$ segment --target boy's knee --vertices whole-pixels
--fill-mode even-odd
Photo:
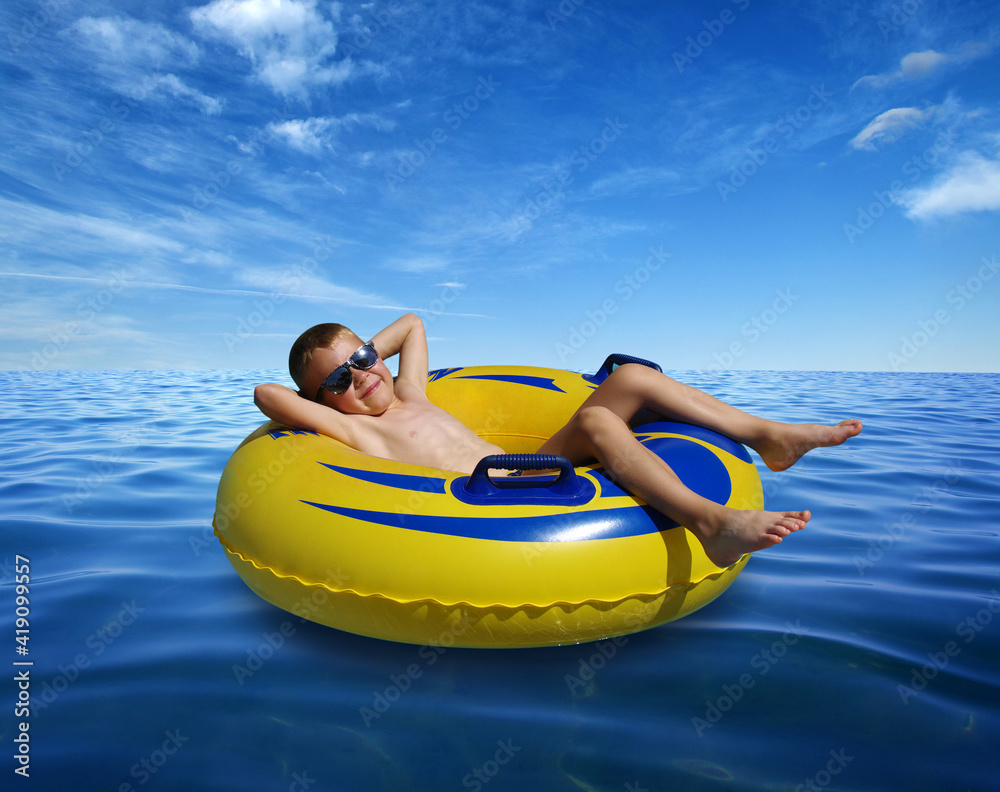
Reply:
[[[613,378],[620,383],[625,383],[633,385],[647,381],[653,374],[658,373],[653,369],[645,365],[634,363],[627,363],[619,366],[609,375],[609,379]]]
[[[606,407],[594,405],[581,408],[578,412],[576,418],[579,429],[589,438],[593,439],[609,429],[614,428],[624,422],[612,411]]]

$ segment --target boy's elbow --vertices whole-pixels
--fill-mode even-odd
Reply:
[[[254,390],[254,403],[261,411],[270,416],[273,411],[276,400],[284,386],[273,383],[264,383],[256,386]]]

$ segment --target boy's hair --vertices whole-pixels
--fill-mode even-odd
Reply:
[[[301,391],[305,372],[314,353],[317,349],[332,348],[339,339],[356,337],[354,333],[347,327],[337,323],[323,323],[312,327],[300,335],[291,347],[288,364],[291,377]]]

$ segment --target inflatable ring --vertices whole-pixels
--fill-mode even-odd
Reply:
[[[267,601],[301,617],[345,631],[390,640],[435,646],[520,647],[578,643],[631,633],[678,619],[714,600],[733,582],[750,556],[725,569],[714,566],[694,536],[622,489],[596,464],[574,468],[565,458],[532,455],[571,415],[617,364],[644,361],[612,355],[595,375],[531,367],[480,367],[439,370],[430,373],[427,396],[484,438],[513,454],[484,459],[472,476],[366,456],[328,437],[266,422],[236,449],[221,476],[213,525],[228,558],[248,586]],[[759,476],[745,448],[731,439],[696,426],[656,421],[634,427],[635,437],[669,464],[686,485],[705,497],[738,509],[764,507]],[[490,468],[559,469],[558,475],[495,479],[487,475]]]

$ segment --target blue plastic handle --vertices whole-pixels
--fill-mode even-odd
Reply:
[[[577,476],[573,465],[566,457],[556,455],[522,454],[504,454],[484,457],[477,465],[471,476],[460,486],[453,488],[454,494],[465,502],[484,503],[503,503],[546,502],[570,504],[588,500],[595,494],[596,490],[592,482]],[[525,470],[533,471],[559,469],[559,476],[553,480],[545,478],[524,480],[519,478],[491,479],[488,472],[492,469]]]
[[[621,353],[610,354],[594,375],[584,376],[584,379],[598,385],[605,380],[614,370],[617,366],[628,364],[637,364],[649,367],[657,371],[662,372],[662,368],[657,364],[651,361],[644,359]]]

